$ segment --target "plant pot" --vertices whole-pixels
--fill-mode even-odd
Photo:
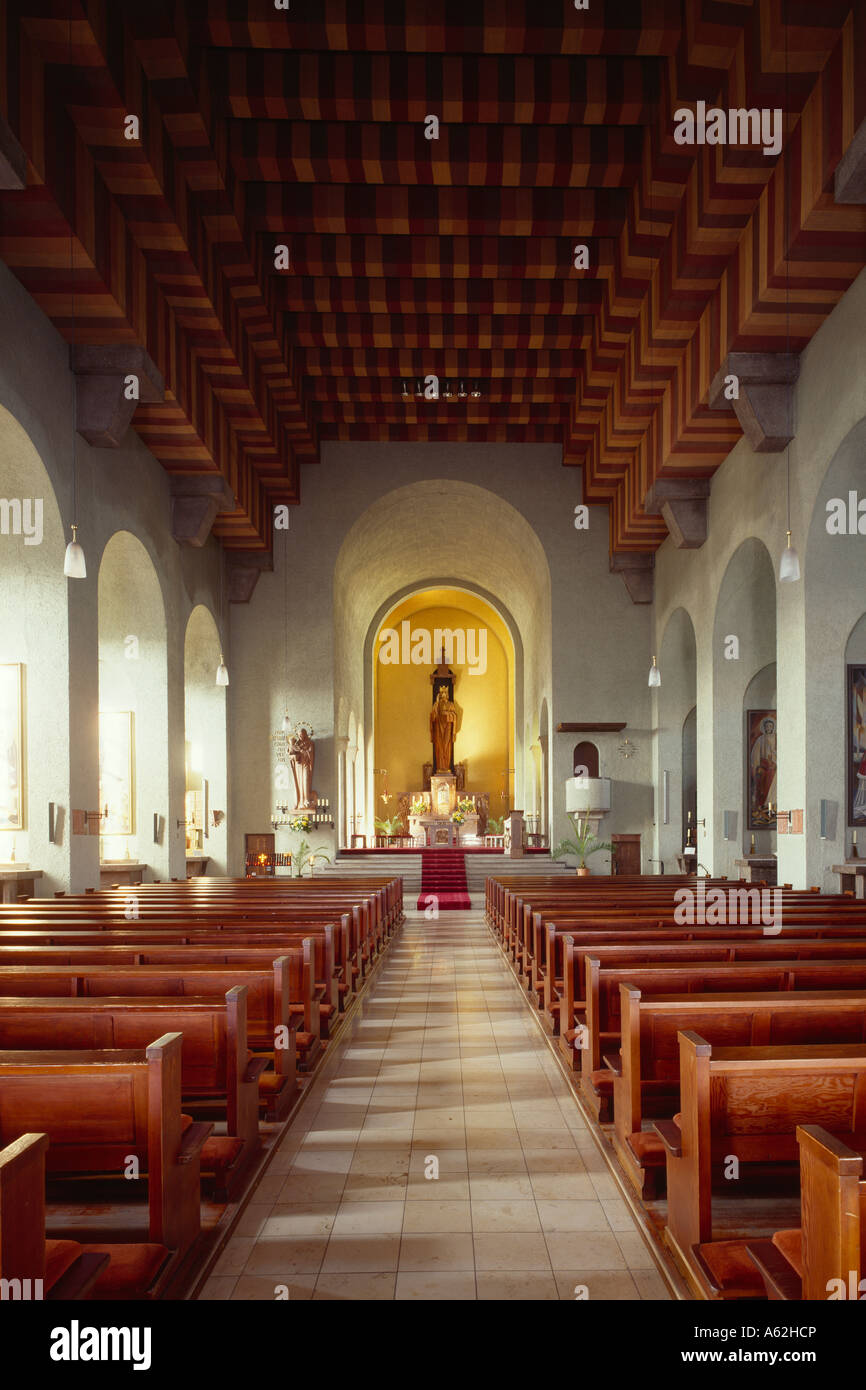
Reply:
[[[577,867],[576,872],[577,876],[590,876],[590,871],[588,867],[584,865]]]

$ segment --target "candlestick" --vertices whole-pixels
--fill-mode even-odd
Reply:
[[[755,855],[756,851],[755,838],[754,832],[751,835],[751,841],[750,845],[749,854],[751,856]]]
[[[857,843],[857,832],[855,828],[852,835],[852,841],[851,858],[856,859],[859,857]]]

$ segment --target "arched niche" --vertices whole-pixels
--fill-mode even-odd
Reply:
[[[128,531],[117,531],[103,550],[98,577],[99,739],[100,812],[108,805],[109,817],[100,822],[100,855],[104,862],[136,860],[150,867],[160,879],[168,876],[170,838],[181,837],[183,828],[168,824],[169,790],[166,624],[163,596],[157,574],[145,546]],[[154,843],[154,814],[162,817],[160,843]]]
[[[666,872],[676,872],[676,859],[685,845],[688,809],[693,811],[693,824],[696,820],[696,749],[694,731],[696,722],[697,678],[696,637],[691,617],[684,608],[678,608],[671,614],[664,631],[658,657],[661,681],[656,700],[657,720],[656,851],[654,868],[659,871],[662,863]]]
[[[33,866],[44,874],[36,883],[36,893],[45,896],[56,888],[67,888],[70,881],[70,703],[68,583],[62,572],[66,540],[58,505],[46,468],[29,435],[9,411],[0,405],[0,451],[5,533],[0,535],[0,738],[4,755],[0,777],[0,863]],[[54,805],[54,839],[49,841],[49,802]]]
[[[588,740],[583,740],[574,746],[573,755],[573,775],[578,776],[578,769],[586,769],[581,775],[595,779],[599,777],[599,751],[596,744]]]
[[[226,687],[216,685],[215,676],[221,653],[219,633],[212,612],[202,604],[192,610],[186,627],[184,645],[184,682],[186,829],[187,853],[208,855],[207,873],[214,875],[227,874],[227,836]]]
[[[713,629],[713,705],[712,716],[713,782],[711,806],[699,797],[700,815],[707,818],[707,853],[702,857],[715,874],[737,875],[735,860],[747,852],[754,832],[756,853],[768,855],[776,851],[776,828],[749,828],[748,784],[745,772],[749,757],[745,711],[747,690],[767,693],[767,680],[774,679],[776,656],[776,579],[772,560],[764,543],[752,536],[739,546],[729,561],[718,594]],[[735,813],[737,833],[726,840],[724,811]],[[756,676],[772,667],[773,672],[754,684]],[[783,739],[778,740],[779,757],[783,752]],[[703,832],[699,838],[699,858],[703,843]]]

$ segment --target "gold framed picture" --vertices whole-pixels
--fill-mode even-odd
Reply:
[[[20,663],[2,663],[0,667],[0,830],[24,830],[24,666]]]
[[[103,836],[116,835],[133,835],[135,828],[134,803],[134,714],[130,711],[99,711],[99,798],[100,810],[103,814],[100,831]]]

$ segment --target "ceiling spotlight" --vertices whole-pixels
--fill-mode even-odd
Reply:
[[[481,387],[479,382],[474,382],[470,395],[474,399],[480,399],[482,394]]]
[[[402,398],[408,401],[411,397],[411,393],[408,381],[404,379],[402,382]]]
[[[458,399],[462,400],[467,398],[468,393],[466,387],[465,382],[460,381],[458,385],[458,393],[457,391]]]
[[[451,382],[447,380],[444,380],[442,386],[442,391],[441,393],[444,399],[449,400],[453,399],[453,388]]]
[[[418,378],[415,383],[415,397],[419,399],[424,399],[424,385],[422,380]]]

